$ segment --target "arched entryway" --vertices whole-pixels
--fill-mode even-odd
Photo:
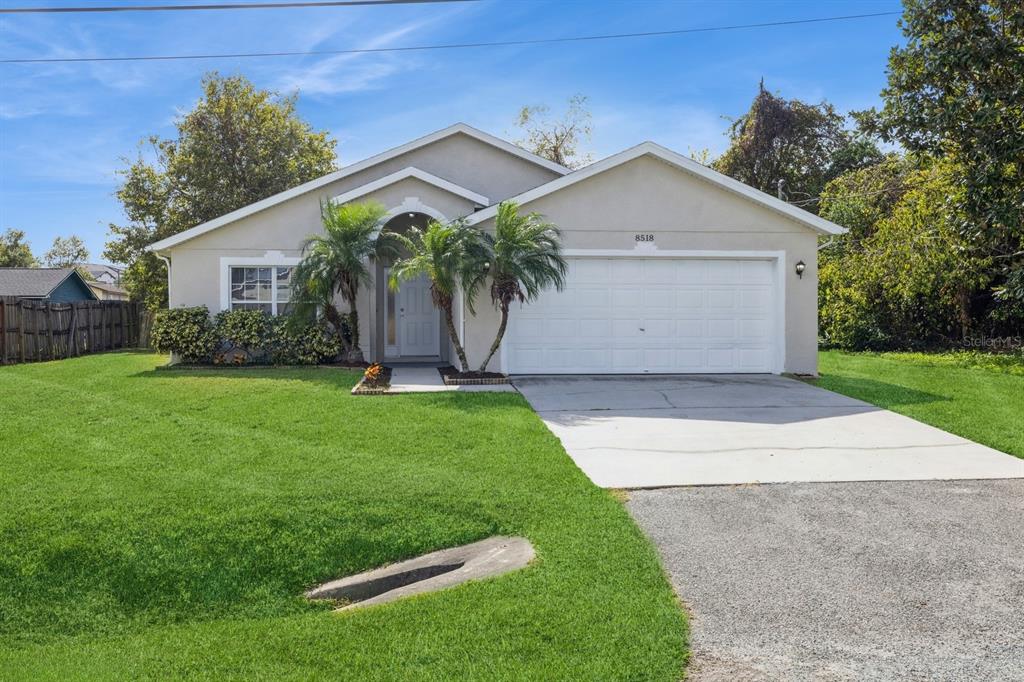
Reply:
[[[378,327],[380,356],[389,361],[439,361],[447,356],[439,312],[433,305],[430,292],[430,282],[424,277],[402,282],[396,292],[387,285],[390,275],[391,262],[379,262],[377,266],[378,296],[378,309],[381,313]],[[397,212],[385,224],[384,229],[398,233],[405,233],[413,227],[423,230],[431,220],[444,218],[416,210]]]

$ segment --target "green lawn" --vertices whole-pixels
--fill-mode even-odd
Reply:
[[[651,547],[613,495],[590,484],[518,394],[441,394],[414,396],[350,396],[357,375],[330,368],[154,372],[164,359],[153,354],[121,353],[0,369],[0,667],[4,679],[135,679],[181,677],[217,679],[585,679],[676,680],[681,676],[685,658],[686,622]],[[300,598],[302,590],[321,581],[499,533],[526,535],[536,546],[539,560],[525,571],[383,606],[338,615]]]
[[[852,353],[825,351],[819,355],[820,378],[814,381],[817,385],[894,411],[1024,459],[1024,357],[965,352],[932,354],[912,353]]]

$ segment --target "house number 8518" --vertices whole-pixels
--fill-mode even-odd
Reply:
[[[635,234],[634,238],[636,242],[652,242],[656,239],[654,234]]]

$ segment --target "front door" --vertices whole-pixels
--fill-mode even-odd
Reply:
[[[439,356],[439,313],[432,303],[429,280],[425,276],[405,281],[400,284],[397,299],[398,306],[397,317],[399,355],[404,357],[415,356]]]

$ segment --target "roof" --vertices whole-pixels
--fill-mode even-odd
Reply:
[[[835,235],[845,233],[846,229],[814,214],[794,206],[732,178],[717,172],[687,157],[652,142],[648,141],[556,179],[509,199],[519,204],[528,203],[638,158],[647,155],[657,158],[675,167],[781,214],[823,234]],[[469,216],[468,224],[477,224],[497,215],[497,206],[491,206]]]
[[[25,298],[46,298],[70,277],[75,277],[82,281],[83,286],[87,285],[79,273],[73,268],[0,268],[0,296],[11,296]]]
[[[466,199],[481,207],[489,206],[490,202],[488,198],[475,192],[415,167],[408,167],[334,197],[335,202],[346,203],[355,199],[396,183],[404,179],[413,178],[439,188]]]
[[[129,292],[124,288],[98,281],[89,281],[85,283],[92,289],[97,289],[112,293],[127,295]]]
[[[123,271],[122,267],[107,264],[91,263],[84,263],[79,265],[79,267],[85,270],[94,276],[94,277],[100,274],[107,273],[115,277],[120,276]]]
[[[457,134],[466,135],[562,175],[569,173],[569,169],[499,138],[462,123],[450,126],[358,162],[298,186],[236,210],[150,245],[147,250],[159,252],[255,213],[314,190],[411,151]]]

